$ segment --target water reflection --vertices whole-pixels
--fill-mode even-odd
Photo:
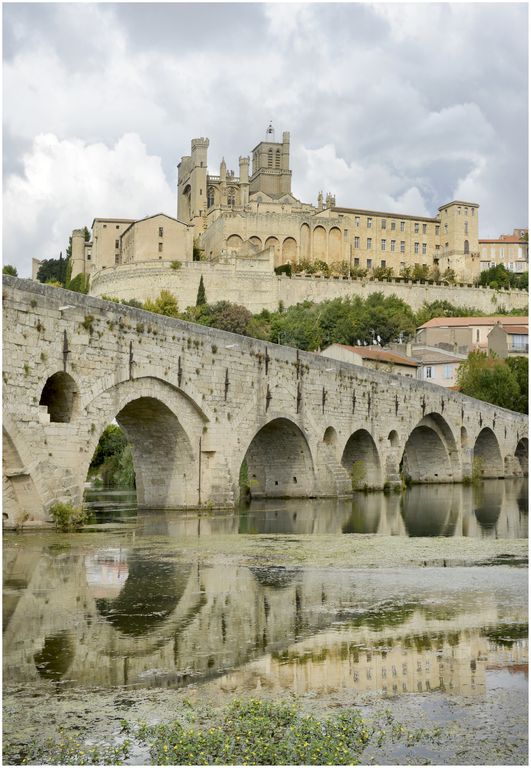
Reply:
[[[257,500],[231,513],[221,512],[154,510],[138,511],[137,531],[143,535],[160,535],[174,538],[203,537],[231,534],[375,534],[412,537],[453,536],[511,538],[528,538],[528,521],[527,510],[528,492],[527,477],[509,480],[485,480],[479,487],[454,484],[426,485],[413,486],[400,494],[356,493],[352,499],[327,499]],[[97,509],[97,503],[92,501],[93,509]]]
[[[81,546],[67,552],[33,544],[30,559],[14,535],[5,542],[6,584],[20,595],[4,631],[4,681],[42,684],[121,686],[177,686],[209,680],[222,691],[286,688],[296,693],[350,689],[354,692],[377,691],[390,695],[415,691],[442,690],[478,695],[485,692],[485,669],[527,664],[526,572],[522,569],[453,569],[451,582],[443,582],[435,572],[413,570],[385,571],[336,571],[257,566],[202,566],[200,559],[183,563],[175,554],[175,540],[140,538],[133,531],[123,536],[123,547]]]

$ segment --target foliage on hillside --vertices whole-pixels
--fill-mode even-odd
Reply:
[[[480,351],[476,351],[469,354],[468,359],[459,366],[457,378],[457,383],[461,393],[495,405],[519,412],[527,413],[528,407],[528,371],[527,358],[516,358],[509,360],[504,360]]]
[[[508,270],[501,264],[499,264],[481,272],[479,280],[479,285],[497,289],[507,289],[511,288],[516,289],[528,290],[529,283],[528,272],[522,273],[516,273]]]

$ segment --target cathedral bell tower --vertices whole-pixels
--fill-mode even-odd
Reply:
[[[258,144],[252,151],[252,172],[249,182],[249,190],[251,195],[260,192],[264,193],[274,198],[291,193],[291,177],[292,173],[289,167],[289,156],[290,136],[289,132],[284,132],[282,136],[282,142],[275,142],[275,132],[271,121],[266,131],[266,139]]]

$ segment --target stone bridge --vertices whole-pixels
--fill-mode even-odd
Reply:
[[[357,486],[375,489],[398,485],[402,473],[418,483],[460,482],[471,475],[475,457],[484,477],[514,477],[527,473],[528,417],[419,381],[380,373],[289,348],[188,323],[30,281],[3,276],[4,345],[3,374],[4,413],[3,430],[4,521],[11,524],[46,519],[48,510],[57,500],[80,504],[89,466],[103,429],[115,420],[127,434],[133,454],[139,505],[152,508],[191,507],[206,504],[218,507],[233,507],[240,494],[239,475],[245,459],[251,495],[273,497],[337,497],[351,494],[354,476]]]

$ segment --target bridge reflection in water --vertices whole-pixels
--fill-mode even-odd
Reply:
[[[174,538],[234,534],[375,534],[416,537],[453,536],[507,538],[528,538],[528,481],[526,477],[504,480],[485,480],[478,487],[447,484],[411,487],[401,494],[358,493],[351,499],[297,499],[253,500],[249,506],[242,505],[233,512],[199,513],[195,511],[150,510],[138,513],[138,530],[147,535],[160,535]],[[134,516],[137,511],[133,494],[108,494],[99,492],[88,494],[89,504],[101,521],[116,519],[115,514],[121,500],[123,513]]]
[[[410,570],[328,570],[232,565],[202,566],[200,558],[182,560],[174,537],[184,531],[166,519],[166,538],[160,535],[165,520],[159,517],[151,536],[147,517],[137,530],[124,533],[105,548],[91,539],[66,550],[57,546],[56,534],[23,537],[7,536],[4,545],[4,682],[9,683],[31,682],[38,686],[88,686],[178,687],[192,682],[206,684],[226,694],[263,688],[296,692],[350,690],[357,695],[371,690],[387,696],[436,690],[476,696],[484,695],[488,668],[501,666],[517,672],[527,671],[527,632],[526,571],[518,568],[490,569],[454,568],[442,585],[438,569]],[[458,528],[452,505],[444,520],[436,508],[434,514],[443,531]],[[416,521],[416,508],[398,505],[400,519]]]

